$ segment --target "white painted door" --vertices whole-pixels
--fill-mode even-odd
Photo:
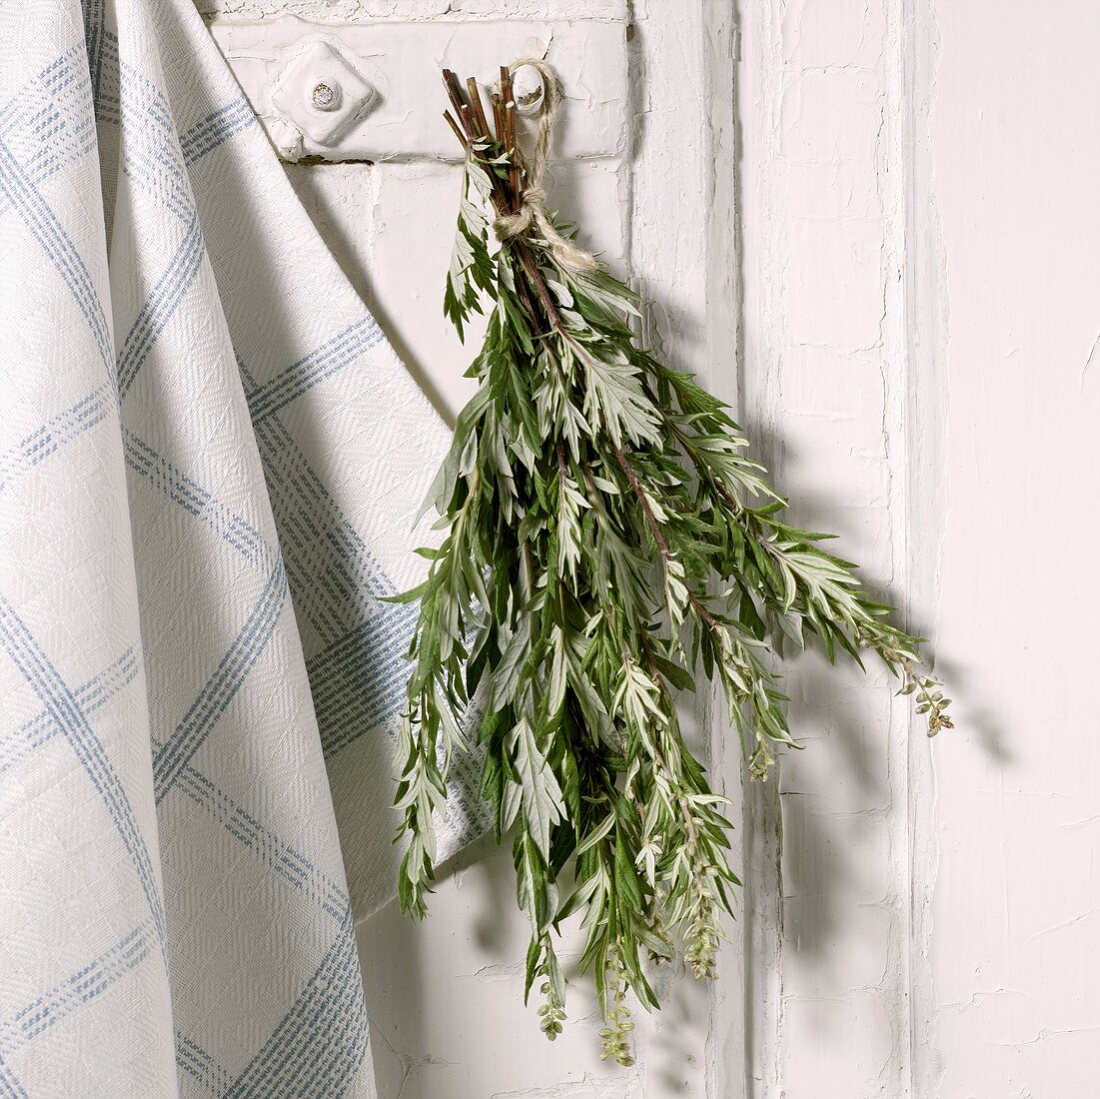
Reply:
[[[797,723],[808,751],[785,759],[777,789],[752,792],[749,802],[753,892],[748,934],[749,1069],[736,1085],[751,1095],[1082,1099],[1100,1094],[1100,924],[1093,864],[1100,821],[1093,628],[1100,596],[1091,561],[1098,521],[1100,386],[1095,375],[1100,316],[1100,206],[1097,201],[1100,5],[1090,0],[763,0],[742,4],[740,73],[744,417],[752,424],[805,522],[841,533],[843,552],[866,564],[869,578],[908,603],[912,626],[934,639],[938,665],[950,684],[959,728],[930,745],[888,691],[807,661],[791,679]]]
[[[1099,825],[1092,632],[1099,600],[1091,566],[1100,474],[1095,426],[1100,420],[1100,207],[1092,180],[1100,161],[1100,0],[291,0],[201,0],[211,15],[476,23],[489,35],[497,19],[592,20],[618,28],[630,65],[620,95],[633,137],[619,155],[557,168],[551,197],[651,302],[645,333],[659,352],[732,400],[804,526],[837,531],[843,555],[862,562],[870,584],[903,604],[911,626],[929,635],[956,702],[958,729],[930,745],[878,668],[867,677],[805,657],[789,673],[792,721],[807,751],[787,756],[768,786],[746,783],[722,719],[700,709],[718,780],[735,802],[736,856],[747,883],[717,984],[708,990],[675,973],[662,985],[666,1010],[638,1028],[639,1066],[625,1071],[598,1062],[591,998],[574,993],[566,1035],[549,1045],[520,1001],[524,924],[515,909],[509,856],[482,842],[451,867],[422,926],[386,907],[359,927],[382,1099],[778,1098],[1083,1099],[1100,1093],[1100,918],[1092,862]],[[289,166],[299,196],[406,361],[449,415],[469,394],[461,375],[469,356],[448,330],[439,307],[459,182],[454,166],[414,163]],[[423,110],[437,110],[437,88],[425,87]]]

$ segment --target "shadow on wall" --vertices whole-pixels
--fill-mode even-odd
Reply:
[[[892,721],[904,720],[918,750],[924,750],[925,731],[908,700],[892,714],[881,687],[896,688],[897,682],[875,657],[867,662],[865,673],[842,655],[832,667],[817,647],[789,661],[785,672],[792,730],[806,751],[781,753],[775,775],[767,781],[777,783],[782,817],[780,886],[781,938],[796,951],[799,964],[813,973],[855,957],[843,943],[861,917],[850,906],[896,908],[898,901],[881,875],[882,862],[868,855],[868,842],[888,842],[873,823],[905,809],[891,801],[891,768],[898,765],[890,758]],[[991,760],[1004,765],[1013,760],[997,713],[975,703],[975,685],[962,665],[935,661],[950,696],[967,699],[967,729]],[[828,493],[802,493],[792,503],[792,522],[805,529],[838,531],[837,552],[847,558],[846,547],[867,541],[866,532],[843,528],[852,511],[839,509]],[[782,436],[770,437],[755,449],[772,469],[793,469],[806,460]],[[864,571],[867,589],[881,601],[904,605],[906,592],[883,587]],[[760,829],[769,827],[764,799],[752,799]],[[943,748],[958,751],[964,748],[957,733],[941,733]],[[919,635],[927,634],[919,621],[905,625]],[[934,645],[925,645],[922,653],[935,657]],[[869,692],[875,692],[876,701],[868,706]]]
[[[454,418],[444,397],[429,371],[424,369],[409,342],[382,305],[372,283],[366,257],[361,253],[372,235],[369,227],[373,200],[371,175],[378,169],[361,163],[350,162],[313,165],[282,164],[289,179],[305,209],[346,277],[371,312],[399,357],[449,427],[454,427]],[[351,192],[363,194],[363,200],[354,217],[336,207],[334,194],[343,195],[348,189],[346,185],[333,192],[322,184],[330,176],[337,182],[351,174],[357,178]],[[438,300],[435,304],[436,313],[441,315],[444,272],[442,268],[436,275],[423,274],[425,279],[438,286]],[[459,175],[457,167],[448,168],[441,166],[436,170],[452,172],[455,183],[455,210],[457,214]],[[365,230],[353,235],[351,230],[365,222],[369,222]],[[447,233],[453,228],[454,219],[448,215]]]
[[[432,959],[426,956],[423,926],[401,912],[395,899],[356,926],[371,1031],[376,1082],[380,1096],[399,1096],[427,1067],[447,1066],[449,1062],[430,1053],[439,1032],[430,1019],[432,998],[439,993],[438,980],[433,984]],[[439,868],[439,884],[471,872],[475,879],[462,896],[476,898],[476,910],[466,926],[472,926],[478,949],[502,966],[516,959],[516,941],[514,888],[509,859],[499,851],[491,834],[475,841]],[[520,1026],[528,1023],[534,1020],[521,1019]]]

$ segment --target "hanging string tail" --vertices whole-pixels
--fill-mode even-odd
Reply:
[[[553,258],[560,266],[579,272],[590,272],[598,269],[598,260],[558,231],[547,214],[545,206],[547,199],[544,184],[555,118],[562,99],[561,87],[552,68],[542,59],[528,58],[515,61],[502,72],[502,93],[512,91],[510,76],[522,67],[531,67],[539,73],[543,86],[543,100],[538,118],[533,147],[528,154],[520,150],[515,134],[511,132],[513,163],[523,178],[523,189],[514,188],[514,193],[518,193],[519,208],[515,212],[501,214],[494,222],[494,229],[501,242],[513,240],[534,231],[545,241]],[[506,87],[503,78],[505,71],[509,77]]]

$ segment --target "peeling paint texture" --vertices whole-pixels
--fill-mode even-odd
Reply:
[[[798,525],[838,531],[844,556],[859,561],[875,586],[896,591],[906,586],[907,459],[905,443],[906,317],[902,287],[906,194],[907,101],[900,63],[901,3],[796,2],[744,5],[740,98],[743,156],[742,205],[744,285],[743,412],[783,489],[793,497]],[[788,678],[793,729],[809,750],[784,757],[775,788],[754,792],[746,827],[753,839],[751,935],[754,994],[750,1003],[752,1057],[746,1094],[794,1098],[907,1094],[909,1049],[908,972],[907,720],[877,668],[866,678],[813,657],[799,661]]]
[[[958,731],[930,744],[880,668],[865,675],[806,656],[786,679],[794,731],[809,750],[787,755],[769,784],[747,784],[720,706],[701,700],[692,725],[737,823],[733,856],[747,881],[716,985],[704,989],[677,972],[662,976],[665,1012],[638,1018],[639,1065],[621,1071],[598,1061],[593,998],[582,983],[573,993],[565,1035],[549,1045],[521,1001],[525,923],[515,908],[510,856],[482,840],[450,867],[421,926],[387,907],[358,926],[381,1099],[864,1099],[1091,1099],[1100,1089],[1100,880],[1092,870],[1100,829],[1092,628],[1100,603],[1089,560],[1100,481],[1095,438],[1100,416],[1100,212],[1093,171],[1100,162],[1099,3],[1089,0],[412,0],[198,0],[207,17],[483,22],[509,18],[594,21],[620,28],[629,65],[615,96],[631,145],[614,156],[555,165],[551,199],[649,300],[645,337],[669,361],[695,371],[732,403],[794,507],[797,525],[839,533],[838,553],[860,562],[871,586],[903,602],[910,628],[935,640],[935,656],[956,700]],[[471,393],[462,374],[471,351],[459,345],[439,309],[459,183],[455,165],[415,161],[287,166],[296,190],[342,265],[440,409],[451,416]]]
[[[1075,533],[1099,497],[1094,442],[1100,399],[1093,372],[1100,316],[1100,212],[1088,192],[1100,145],[1091,117],[1099,90],[1092,50],[1100,30],[1100,6],[1084,3],[1004,5],[993,0],[767,0],[742,6],[739,93],[743,291],[742,416],[754,429],[804,525],[841,532],[841,553],[863,563],[874,584],[906,599],[910,627],[935,639],[937,662],[956,696],[959,732],[930,746],[881,683],[825,673],[818,661],[804,660],[788,680],[796,728],[811,750],[784,759],[776,790],[753,795],[746,815],[755,884],[749,918],[748,1010],[752,1056],[746,1093],[761,1096],[1082,1097],[1094,1095],[1100,1015],[1097,888],[1092,870],[1098,798],[1090,634],[1098,597]]]
[[[442,19],[464,20],[513,18],[600,19],[623,22],[628,10],[628,0],[198,0],[197,7],[204,15],[229,15],[245,18],[271,18],[291,14],[317,21],[343,22],[378,19],[435,21]]]

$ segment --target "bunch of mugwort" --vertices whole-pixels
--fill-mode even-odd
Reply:
[[[553,1039],[565,1018],[566,983],[554,944],[560,921],[577,912],[586,937],[579,970],[593,975],[603,1019],[603,1056],[632,1064],[628,989],[647,1007],[658,1005],[646,968],[679,950],[697,978],[713,977],[722,914],[738,881],[727,860],[729,824],[703,767],[687,747],[677,714],[677,695],[719,680],[751,774],[766,777],[776,745],[793,745],[775,667],[785,652],[812,640],[829,656],[875,654],[915,698],[932,734],[952,725],[939,681],[920,668],[916,639],[888,622],[889,609],[865,596],[850,564],[821,548],[824,535],[796,529],[724,405],[683,372],[668,368],[638,346],[630,325],[640,302],[545,211],[541,181],[559,89],[553,73],[539,62],[545,98],[531,154],[517,152],[512,69],[503,69],[488,119],[477,85],[444,72],[452,109],[446,116],[465,150],[465,182],[444,310],[461,333],[472,312],[491,307],[484,344],[468,371],[479,389],[459,416],[451,449],[428,496],[445,534],[439,547],[420,551],[432,562],[426,582],[400,598],[420,601],[400,748],[398,805],[409,844],[400,869],[399,898],[406,911],[422,916],[434,874],[433,814],[443,811],[451,756],[473,735],[484,753],[481,794],[491,803],[498,838],[511,833],[518,901],[531,923],[525,993],[539,985],[541,1028]]]

